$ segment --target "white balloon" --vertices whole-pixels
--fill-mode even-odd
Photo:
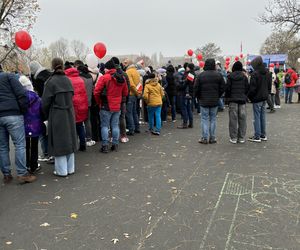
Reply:
[[[89,68],[96,68],[98,64],[98,57],[97,59],[96,55],[92,54],[88,54],[86,58],[86,62]]]
[[[300,59],[299,57],[297,61],[300,63]]]

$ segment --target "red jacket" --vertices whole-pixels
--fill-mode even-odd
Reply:
[[[295,87],[296,83],[297,79],[298,81],[298,76],[296,72],[292,69],[288,69],[287,74],[290,74],[291,78],[291,82],[290,84],[286,84],[286,87],[290,88],[291,87]]]
[[[79,78],[79,71],[75,68],[70,68],[65,70],[65,73],[67,77],[71,80],[74,91],[73,102],[74,109],[75,113],[75,117],[76,123],[82,122],[88,119],[88,99],[84,81],[80,76]]]
[[[104,90],[105,85],[106,87],[106,94],[108,105],[109,111],[113,112],[117,112],[120,111],[121,104],[122,100],[122,97],[124,97],[128,95],[128,89],[127,85],[126,80],[122,83],[118,83],[115,78],[111,76],[117,71],[114,69],[111,70],[108,70],[105,74],[99,78],[96,84],[94,92],[95,99],[100,108],[104,108],[103,98],[102,100],[101,98],[101,94]]]

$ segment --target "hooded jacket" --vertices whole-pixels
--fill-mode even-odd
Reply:
[[[204,72],[203,72],[197,77],[195,87],[195,95],[198,99],[200,104],[200,106],[207,107],[214,107],[218,106],[218,102],[220,97],[221,97],[224,92],[225,88],[225,83],[224,79],[222,75],[216,71],[215,66],[215,60],[213,59],[207,59],[205,63]]]
[[[140,82],[140,75],[135,66],[135,65],[131,64],[133,65],[129,65],[126,70],[126,73],[128,76],[130,84],[130,96],[136,96],[140,93],[137,92],[137,86]]]
[[[254,71],[251,75],[250,80],[250,86],[248,94],[248,97],[252,103],[256,103],[264,101],[266,101],[271,90],[272,79],[270,74],[266,69],[263,63],[262,57],[258,55],[251,63],[252,68],[253,67]]]
[[[143,98],[148,106],[153,107],[161,106],[162,104],[162,100],[164,96],[164,92],[162,87],[159,83],[157,78],[151,78],[153,79],[148,79],[146,82],[144,91]]]
[[[86,90],[88,99],[88,107],[91,107],[92,103],[92,99],[94,87],[94,82],[92,76],[89,72],[88,68],[82,65],[81,65],[77,67],[77,68],[79,72],[79,76],[84,80]]]
[[[175,71],[174,67],[171,65],[170,64],[167,68],[167,73],[166,77],[167,85],[166,91],[170,98],[173,96],[176,96],[177,92],[176,89],[175,76],[174,78]]]
[[[94,92],[95,99],[100,108],[109,111],[114,112],[118,112],[120,111],[122,99],[128,95],[128,88],[127,83],[125,78],[122,74],[121,76],[125,79],[123,83],[119,83],[113,75],[116,73],[116,69],[112,69],[107,71],[105,75],[101,76],[96,84],[96,86]],[[100,96],[105,92],[105,100]]]
[[[242,71],[234,71],[228,75],[226,87],[225,97],[227,98],[229,102],[232,102],[240,104],[245,104],[247,100],[247,94],[249,90],[249,83],[248,79]]]
[[[9,116],[22,115],[22,114],[26,113],[28,106],[28,101],[26,93],[26,91],[23,87],[19,81],[17,76],[14,75],[9,73],[5,73],[0,71],[0,117]]]
[[[289,88],[295,87],[296,83],[296,82],[298,79],[297,73],[292,69],[290,69],[292,68],[288,69],[287,74],[289,74],[291,76],[291,80],[290,84],[286,84],[286,87]]]
[[[82,122],[88,119],[88,99],[85,85],[84,81],[79,75],[79,71],[75,68],[70,68],[65,70],[65,73],[67,77],[71,80],[74,91],[73,102],[74,109],[75,113],[75,117],[76,123]]]

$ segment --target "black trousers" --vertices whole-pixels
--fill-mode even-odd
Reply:
[[[90,118],[92,133],[92,140],[96,141],[97,142],[99,141],[101,137],[100,128],[100,124],[99,107],[95,105],[90,107],[90,114],[91,114]]]
[[[33,172],[37,169],[38,165],[38,147],[39,137],[26,137],[26,165],[28,169],[32,172]]]

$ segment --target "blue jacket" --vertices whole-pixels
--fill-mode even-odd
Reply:
[[[28,101],[26,93],[26,91],[21,84],[17,78],[14,74],[8,73],[0,72],[0,117],[20,115],[25,114],[28,108]]]

